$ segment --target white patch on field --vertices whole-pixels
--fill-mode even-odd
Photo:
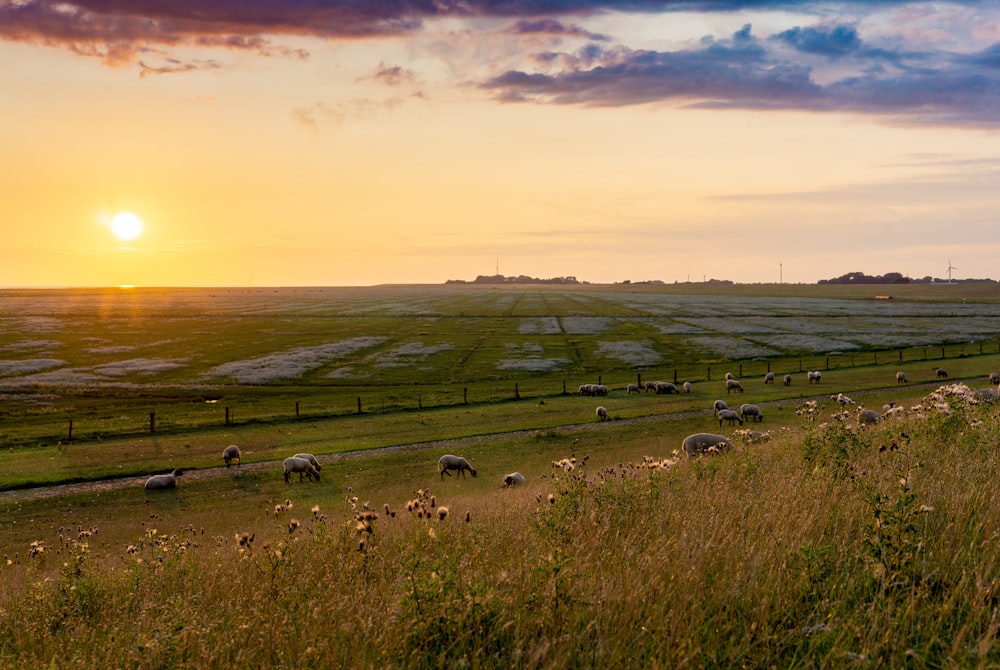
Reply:
[[[566,334],[581,335],[596,334],[600,334],[613,327],[616,323],[615,319],[608,317],[587,317],[571,316],[562,318],[563,327]]]
[[[756,336],[754,339],[770,346],[785,350],[817,352],[832,351],[847,351],[859,349],[859,345],[848,341],[822,337],[814,335],[800,334],[792,334],[788,333],[768,336]]]
[[[643,366],[656,364],[662,361],[662,357],[653,347],[652,343],[633,341],[621,341],[617,342],[599,342],[598,347],[598,353],[609,358],[615,358],[633,366]]]
[[[402,368],[413,364],[416,360],[405,360],[410,359],[422,360],[434,354],[454,349],[453,345],[446,343],[435,345],[425,345],[420,342],[410,342],[389,351],[383,352],[369,357],[368,362],[372,363],[376,368]]]
[[[658,324],[654,324],[661,334],[683,334],[704,333],[708,332],[704,328],[681,321],[675,321],[666,325]]]
[[[561,334],[562,330],[557,317],[540,317],[536,318],[526,318],[521,321],[518,331],[521,334]]]
[[[127,353],[135,350],[138,347],[127,345],[109,345],[107,346],[89,348],[85,350],[88,353],[101,355]]]
[[[61,342],[50,340],[30,340],[6,345],[0,349],[4,351],[8,350],[13,351],[38,350],[49,350],[64,346]]]
[[[179,361],[164,359],[137,358],[102,365],[94,369],[95,373],[106,376],[116,377],[132,374],[148,376],[181,368],[186,367],[186,364]]]
[[[356,370],[356,366],[348,365],[334,370],[326,375],[327,378],[336,379],[348,379],[352,377]]]
[[[526,343],[521,345],[508,343],[504,346],[514,358],[503,359],[498,362],[497,369],[502,370],[535,371],[547,371],[559,368],[569,363],[568,359],[558,358],[547,359],[541,356],[544,350],[542,345],[538,343]]]
[[[31,333],[50,332],[58,331],[63,329],[63,320],[54,317],[32,316],[25,316],[16,318],[10,320],[14,328],[26,331]]]
[[[739,338],[724,336],[700,336],[687,339],[687,343],[693,346],[733,360],[763,357],[780,356],[782,352]]]
[[[79,369],[67,368],[68,369],[52,370],[17,378],[16,382],[33,385],[38,384],[61,386],[82,386],[99,384],[108,380],[88,371],[83,371]],[[13,379],[10,383],[16,385]]]
[[[19,375],[29,375],[60,367],[66,364],[66,362],[58,359],[41,358],[39,359],[17,360],[0,360],[0,376]]]
[[[258,358],[224,363],[209,370],[204,376],[211,377],[230,377],[241,383],[262,383],[298,377],[329,362],[352,354],[360,350],[381,344],[387,338],[375,337],[359,337],[339,342],[309,347],[302,347]]]

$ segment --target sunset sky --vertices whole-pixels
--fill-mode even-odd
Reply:
[[[588,282],[661,281],[813,282],[853,271],[943,277],[1000,279],[1000,2],[956,2],[717,0],[602,2],[595,0],[297,0],[175,0],[0,0],[0,286],[322,286],[440,282],[486,275],[574,276]],[[134,213],[144,225],[134,240],[111,223],[122,212]]]

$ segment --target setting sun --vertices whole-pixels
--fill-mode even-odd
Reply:
[[[122,212],[115,215],[112,219],[110,224],[113,234],[121,240],[126,241],[134,240],[142,234],[144,227],[142,220],[135,214],[131,212]]]

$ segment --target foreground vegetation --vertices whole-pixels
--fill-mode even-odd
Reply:
[[[588,457],[560,435],[534,437],[535,451],[577,458],[574,469],[538,468],[525,488],[504,490],[483,478],[432,483],[427,491],[402,490],[381,473],[354,476],[355,486],[316,502],[320,484],[269,488],[274,504],[248,512],[228,534],[204,532],[205,510],[195,486],[146,501],[142,531],[125,543],[100,544],[105,529],[66,527],[56,540],[36,542],[0,570],[0,661],[6,667],[388,667],[985,667],[1000,664],[997,581],[1000,577],[1000,510],[993,502],[994,483],[1000,475],[997,408],[950,398],[945,409],[865,428],[829,418],[835,407],[828,407],[811,422],[795,413],[768,443],[741,446],[725,455],[678,461],[648,433],[629,443],[637,451],[644,440],[659,468],[636,458],[618,463],[614,439],[588,444]],[[479,456],[496,472],[528,454],[500,447]],[[241,483],[246,491],[269,482]]]

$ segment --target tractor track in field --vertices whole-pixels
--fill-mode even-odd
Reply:
[[[572,424],[550,428],[537,428],[395,445],[315,456],[321,464],[364,459],[368,457],[420,451],[441,450],[453,451],[460,447],[484,444],[506,440],[529,438],[541,432],[572,434],[605,430],[624,425],[645,425],[713,415],[713,409],[699,409],[642,416],[628,419]],[[149,474],[138,477],[124,477],[0,491],[0,504],[55,498],[66,495],[92,493],[142,487]],[[197,481],[222,478],[235,472],[253,472],[274,471],[281,468],[282,458],[243,464],[229,468],[222,466],[185,470],[182,481]],[[809,400],[832,398],[828,393],[760,403],[756,403],[765,408],[792,407]],[[886,388],[851,392],[852,396],[860,397],[885,392]],[[921,384],[910,384],[909,388],[925,386],[930,389],[940,386],[942,382]]]

